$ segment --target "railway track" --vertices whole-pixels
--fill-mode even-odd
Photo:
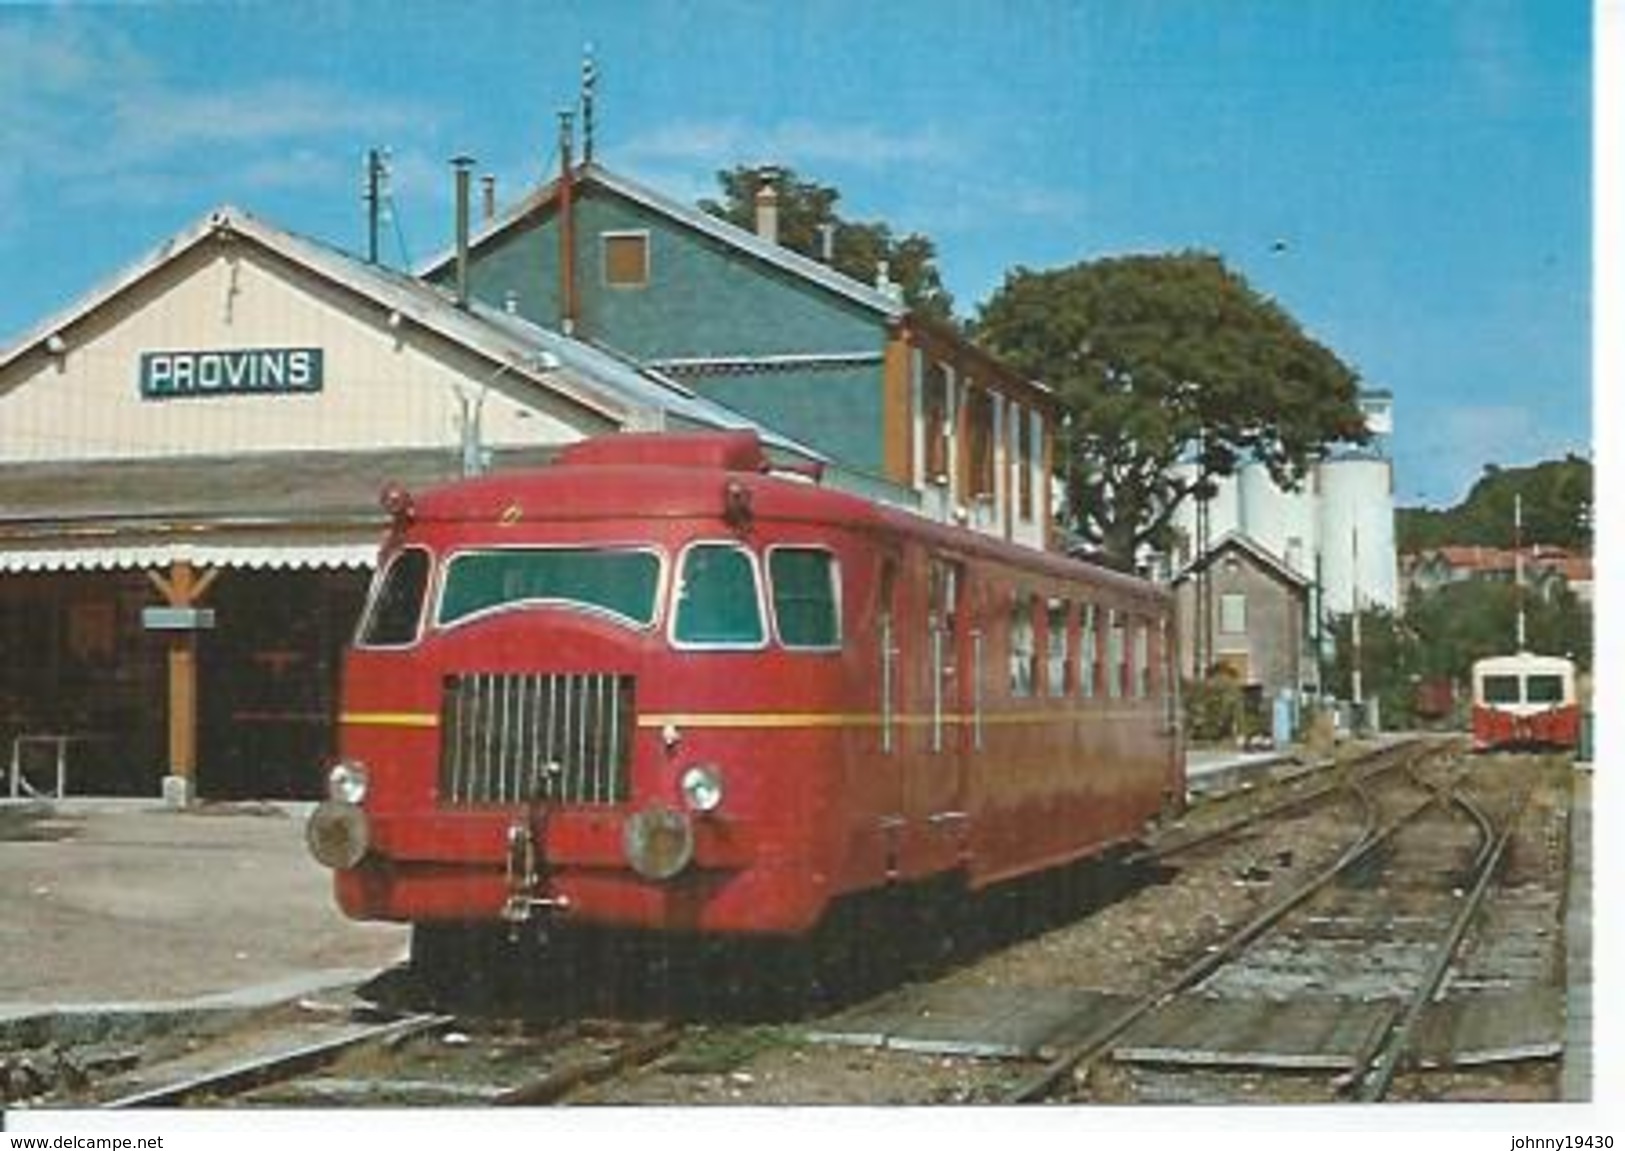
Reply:
[[[438,1105],[507,1107],[555,1104],[582,1090],[664,1055],[683,1039],[683,1028],[669,1024],[629,1024],[613,1021],[577,1020],[537,1030],[491,1023],[471,1026],[451,1015],[426,1014],[348,1026],[341,1035],[301,1043],[296,1029],[282,1043],[274,1033],[259,1036],[257,1052],[221,1062],[217,1053],[202,1053],[202,1060],[213,1064],[195,1072],[183,1064],[148,1070],[166,1081],[120,1095],[115,1084],[103,1085],[114,1092],[99,1105],[111,1109],[210,1105],[253,1106],[393,1106]]]
[[[1455,738],[1441,740],[1420,738],[1396,743],[1368,753],[1339,766],[1307,769],[1272,786],[1267,796],[1260,797],[1250,783],[1217,796],[1221,808],[1242,800],[1254,800],[1237,814],[1221,813],[1214,824],[1193,828],[1180,824],[1152,840],[1144,850],[1129,858],[1132,863],[1160,864],[1201,849],[1223,844],[1264,824],[1284,819],[1326,803],[1335,802],[1357,786],[1373,784],[1390,773],[1413,770],[1429,759],[1446,754],[1461,741]]]
[[[1361,772],[1348,782],[1366,814],[1340,856],[1283,895],[1151,991],[1141,995],[1054,1056],[1004,1096],[1010,1102],[1093,1097],[1091,1072],[1108,1063],[1151,1069],[1137,1098],[1212,1101],[1212,1088],[1201,1077],[1248,1071],[1291,1077],[1283,1099],[1383,1099],[1409,1055],[1424,1013],[1438,995],[1502,864],[1524,797],[1491,812],[1468,795],[1459,771],[1441,781],[1421,774],[1416,756],[1407,756],[1379,771]],[[1251,1101],[1271,1101],[1272,1087],[1250,1082]],[[1402,784],[1392,783],[1394,766],[1404,768]],[[1195,1090],[1179,1085],[1181,1079],[1199,1082]]]
[[[1428,1064],[1441,1007],[1474,1017],[1474,995],[1496,1003],[1552,978],[1550,951],[1565,852],[1550,787],[1523,829],[1520,777],[1539,775],[1537,762],[1453,759],[1449,746],[1415,743],[1285,789],[1257,788],[1246,814],[1213,806],[1206,828],[1193,825],[1148,853],[1171,872],[1218,879],[1236,894],[1224,939],[1191,917],[1169,950],[1141,951],[1114,994],[1122,1005],[1021,1055],[922,1058],[901,1048],[871,1053],[810,1041],[822,1019],[769,1027],[713,1013],[679,1026],[654,995],[638,1010],[596,1018],[613,993],[541,1019],[475,1017],[462,1005],[380,1019],[330,1006],[321,1015],[263,1020],[174,1058],[174,1051],[49,1103],[79,1106],[536,1106],[574,1102],[1233,1102],[1452,1098],[1460,1073]],[[1048,950],[1050,931],[1109,952],[1117,905],[1109,915],[1089,914],[926,977],[919,987],[994,983],[1012,952]],[[1113,899],[1145,904],[1147,920],[1171,914],[1160,881]],[[1500,1064],[1481,1071],[1480,1098],[1508,1098]],[[1262,881],[1237,878],[1295,846],[1298,857]],[[1003,987],[1005,1003],[1033,999],[1020,977]],[[1521,1067],[1551,1067],[1548,1048]],[[663,993],[677,1003],[686,979]],[[583,979],[602,963],[572,968]]]

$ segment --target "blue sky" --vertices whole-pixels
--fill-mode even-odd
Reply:
[[[356,251],[362,247],[361,160],[369,145],[391,148],[400,231],[413,261],[444,247],[450,233],[449,157],[466,151],[497,176],[504,203],[554,170],[557,110],[575,101],[582,50],[590,42],[599,64],[598,159],[684,200],[715,193],[716,169],[773,160],[842,190],[844,213],[931,235],[961,312],[973,311],[1016,265],[1042,269],[1129,251],[1214,250],[1376,386],[1396,394],[1396,491],[1400,504],[1455,502],[1487,463],[1520,464],[1591,448],[1591,6],[1574,0],[1370,3],[1365,0],[872,0],[807,2],[335,3],[0,8],[0,262],[10,273],[0,294],[0,344],[20,335],[224,201]]]

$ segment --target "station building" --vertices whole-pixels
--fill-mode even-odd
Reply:
[[[834,482],[925,516],[1031,547],[1052,545],[1054,436],[1061,408],[1052,390],[996,359],[953,328],[910,307],[884,273],[871,285],[780,243],[776,170],[759,170],[753,231],[671,198],[596,162],[571,163],[569,137],[563,137],[559,175],[492,215],[471,235],[465,260],[468,291],[475,297],[581,339],[617,350],[764,424],[787,431],[828,457]],[[419,269],[424,279],[451,284],[460,263],[450,249]]]
[[[0,754],[13,792],[49,785],[56,761],[66,765],[68,791],[212,798],[314,796],[334,744],[339,665],[388,520],[377,498],[385,483],[420,487],[486,468],[544,462],[559,445],[608,431],[758,427],[729,408],[607,352],[223,206],[0,354]],[[771,451],[805,459],[818,454],[760,428]]]

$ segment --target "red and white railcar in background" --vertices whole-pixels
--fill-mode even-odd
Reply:
[[[489,475],[417,494],[390,493],[395,522],[344,676],[340,761],[307,831],[314,855],[334,871],[338,903],[353,918],[412,922],[419,943],[441,928],[555,917],[564,922],[691,935],[802,937],[844,899],[932,879],[974,890],[1128,844],[1185,797],[1170,597],[1149,583],[928,520],[773,470],[753,433],[713,435],[622,435],[575,444],[546,469]]]
[[[1510,748],[1578,748],[1582,714],[1576,691],[1575,665],[1569,659],[1521,652],[1513,655],[1491,657],[1475,661],[1472,671],[1472,737],[1475,750]]]

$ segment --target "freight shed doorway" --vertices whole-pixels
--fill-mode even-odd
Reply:
[[[169,635],[147,629],[142,613],[160,602],[146,571],[19,572],[0,576],[0,794],[8,794],[11,756],[20,754],[25,784],[42,788],[55,784],[57,758],[65,763],[68,795],[154,796],[169,773]],[[216,626],[196,633],[198,716],[197,798],[208,800],[318,798],[327,761],[336,746],[336,710],[342,657],[371,576],[366,570],[232,570],[223,570],[205,597]]]
[[[352,571],[231,571],[225,572],[208,593],[207,603],[215,612],[215,627],[198,635],[199,689],[199,732],[198,797],[205,799],[313,799],[321,796],[325,771],[336,748],[337,714],[342,658],[365,596],[369,573]]]
[[[12,756],[18,754],[32,784],[54,783],[57,758],[63,760],[70,794],[154,795],[164,773],[165,707],[162,646],[144,631],[140,612],[152,599],[152,587],[140,572],[74,571],[0,575],[0,765],[5,771],[7,792]]]

